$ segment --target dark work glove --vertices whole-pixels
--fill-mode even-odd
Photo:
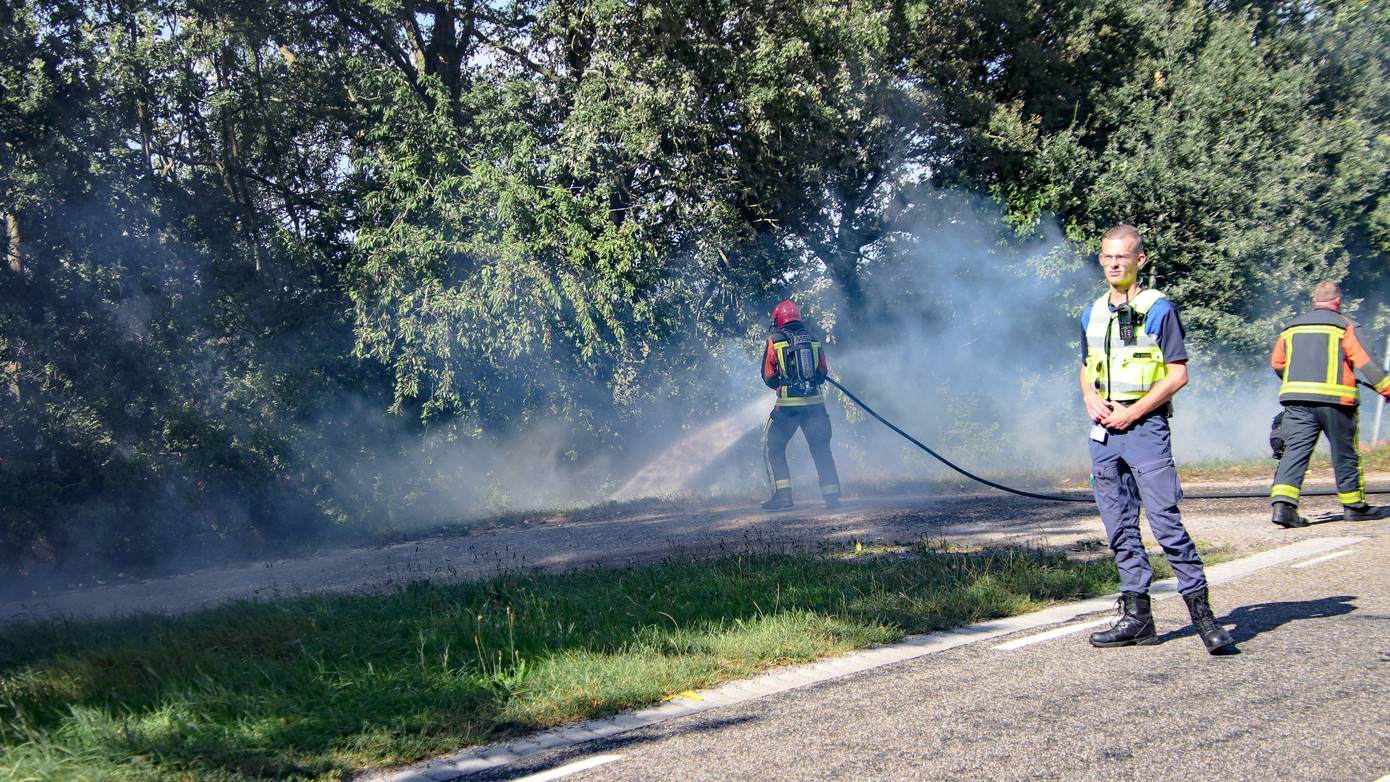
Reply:
[[[1274,459],[1281,459],[1285,448],[1284,440],[1282,436],[1282,423],[1285,412],[1281,411],[1272,419],[1270,438],[1269,441]]]

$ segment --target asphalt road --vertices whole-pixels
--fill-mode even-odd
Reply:
[[[1323,524],[1289,535],[1288,541],[1321,535],[1356,535],[1368,538],[1327,558],[1310,557],[1250,575],[1212,590],[1217,614],[1239,642],[1240,654],[1211,658],[1187,628],[1186,608],[1178,598],[1155,601],[1155,611],[1163,642],[1153,647],[1099,650],[1088,646],[1084,631],[1006,651],[995,649],[1001,642],[1035,636],[1038,630],[966,645],[812,686],[672,720],[588,744],[532,755],[506,767],[468,777],[471,781],[517,779],[606,754],[619,759],[560,778],[590,782],[626,780],[923,780],[1103,779],[1110,780],[1378,780],[1390,771],[1390,522]]]

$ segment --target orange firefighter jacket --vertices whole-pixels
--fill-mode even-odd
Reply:
[[[1377,392],[1390,398],[1390,377],[1372,358],[1359,339],[1355,323],[1334,309],[1319,307],[1290,321],[1276,340],[1270,362],[1271,366],[1282,379],[1279,398],[1280,403],[1323,403],[1351,406],[1357,405],[1359,396],[1354,371],[1358,369]]]
[[[807,331],[799,321],[792,321],[775,331],[767,340],[761,373],[765,384],[777,391],[776,407],[788,407],[824,404],[824,396],[818,383],[811,394],[802,393],[782,383],[787,374],[788,353],[791,343],[791,331]],[[828,364],[823,346],[819,340],[813,340],[812,345],[819,374],[823,377],[828,375]]]

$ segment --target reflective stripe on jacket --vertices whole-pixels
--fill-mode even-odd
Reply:
[[[1371,357],[1360,341],[1355,323],[1334,309],[1319,307],[1294,319],[1283,330],[1275,343],[1270,363],[1282,380],[1279,398],[1280,403],[1299,402],[1327,403],[1350,406],[1358,404],[1359,396],[1354,371],[1359,370],[1378,392],[1390,397],[1390,377]]]
[[[810,395],[798,394],[782,383],[782,379],[787,376],[787,351],[791,344],[791,340],[784,331],[805,330],[800,322],[790,322],[771,335],[767,342],[762,367],[762,377],[766,385],[777,391],[776,406],[781,407],[824,404],[824,396],[818,384],[815,391]],[[824,350],[819,340],[813,340],[811,346],[820,375],[828,375],[828,364]]]
[[[1086,359],[1087,380],[1103,399],[1118,401],[1132,401],[1141,398],[1167,373],[1166,364],[1155,335],[1148,333],[1144,326],[1144,318],[1155,303],[1166,297],[1158,290],[1148,289],[1141,292],[1127,304],[1136,314],[1133,330],[1133,338],[1128,345],[1121,339],[1118,311],[1110,311],[1108,292],[1093,303],[1086,321],[1087,354]]]

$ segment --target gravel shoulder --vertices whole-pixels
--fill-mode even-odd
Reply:
[[[1086,552],[1103,551],[1104,531],[1092,503],[1047,503],[996,493],[983,494],[878,496],[850,499],[834,512],[806,503],[788,512],[770,513],[745,506],[718,506],[699,509],[643,508],[576,522],[560,517],[539,525],[486,528],[375,547],[326,549],[307,556],[240,563],[152,579],[134,580],[34,593],[0,602],[0,622],[194,611],[237,599],[270,600],[317,592],[381,591],[421,579],[444,582],[479,579],[519,567],[563,570],[596,565],[650,562],[673,556],[707,556],[748,549],[812,549],[861,541],[868,543],[914,542],[925,538],[967,545],[1031,545]],[[1291,532],[1269,525],[1264,500],[1187,500],[1183,518],[1199,541],[1240,551],[1255,550],[1318,532],[1318,526]],[[1304,513],[1313,517],[1339,510],[1334,499],[1311,498]],[[1263,483],[1186,484],[1189,494],[1208,488],[1262,490]],[[1330,486],[1324,476],[1312,475],[1308,487]],[[1369,483],[1390,483],[1390,475],[1368,475]]]

